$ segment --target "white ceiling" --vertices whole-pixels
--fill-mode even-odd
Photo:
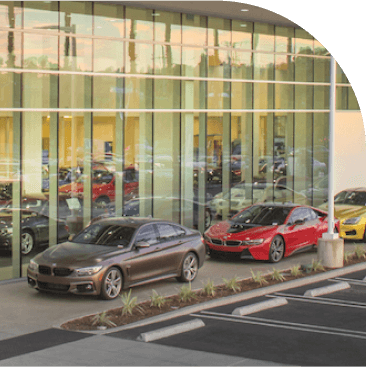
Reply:
[[[163,10],[193,14],[197,14],[238,20],[259,22],[291,27],[300,28],[298,25],[285,18],[278,14],[260,7],[253,6],[248,4],[238,3],[230,1],[102,1],[105,2],[112,3],[143,8]],[[248,9],[248,11],[243,12],[241,9]]]

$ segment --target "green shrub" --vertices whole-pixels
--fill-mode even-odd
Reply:
[[[160,308],[166,303],[167,299],[161,295],[159,295],[154,289],[152,290],[153,294],[154,295],[150,296],[151,302],[151,306],[154,307],[158,307]]]
[[[292,276],[297,276],[301,274],[302,272],[300,266],[301,265],[294,265],[290,270]]]
[[[135,308],[139,310],[142,314],[143,312],[143,311],[141,307],[137,305],[137,297],[135,297],[131,298],[131,288],[128,293],[125,293],[121,295],[120,296],[121,299],[123,304],[122,311],[122,315],[128,314],[132,315],[133,311]]]
[[[266,279],[265,281],[264,275],[259,271],[255,274],[252,269],[250,269],[252,276],[252,280],[255,282],[260,284],[261,285],[268,283]]]
[[[108,326],[115,327],[116,325],[115,323],[110,320],[110,316],[107,315],[107,311],[103,311],[102,313],[95,315],[92,319],[92,323],[93,325],[102,326]]]
[[[281,272],[277,270],[274,268],[273,267],[273,272],[271,276],[272,280],[274,280],[281,281],[281,282],[285,280],[285,279]]]
[[[312,270],[315,271],[323,271],[325,270],[322,264],[321,265],[321,261],[316,261],[318,260],[313,259],[312,264]]]
[[[365,251],[361,245],[357,245],[355,249],[355,253],[357,258],[359,259],[361,258],[365,258]]]
[[[216,292],[216,288],[213,283],[213,281],[208,280],[206,284],[204,284],[204,286],[202,290],[202,294],[203,293],[209,296],[214,296]]]
[[[197,296],[195,292],[191,290],[191,283],[188,284],[190,285],[183,285],[180,289],[180,291],[178,295],[181,301],[182,301],[186,302],[191,300],[197,298]]]
[[[223,278],[224,283],[227,288],[233,290],[235,292],[239,291],[240,289],[240,287],[238,283],[238,277],[236,276],[228,280],[225,278]]]
[[[354,253],[348,252],[344,252],[344,261],[347,262],[349,261],[353,254]]]

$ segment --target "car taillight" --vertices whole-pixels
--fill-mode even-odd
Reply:
[[[69,226],[65,224],[65,228],[68,233],[69,231]]]

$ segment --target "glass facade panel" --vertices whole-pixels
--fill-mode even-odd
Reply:
[[[122,216],[150,216],[167,219],[204,231],[212,217],[226,219],[227,215],[255,202],[271,201],[318,205],[327,197],[329,92],[329,74],[330,56],[325,48],[304,30],[265,24],[137,8],[99,2],[6,2],[0,1],[0,171],[1,205],[9,204],[10,211],[4,216],[13,223],[10,248],[0,250],[12,254],[4,257],[0,265],[0,280],[24,276],[29,259],[37,252],[65,240],[99,215]],[[342,69],[337,66],[337,110],[360,110],[355,95]],[[43,227],[42,240],[26,232],[21,219],[36,218]],[[35,248],[27,253],[33,240]]]
[[[92,2],[75,1],[59,1],[60,11],[60,32],[68,33],[73,34],[79,34],[92,35],[93,30],[92,23]]]
[[[153,13],[154,19],[154,37],[155,41],[161,42],[176,43],[181,43],[182,34],[181,25],[181,15],[178,13],[174,13],[161,11],[157,11]]]
[[[208,45],[211,46],[226,47],[230,47],[232,42],[231,41],[231,21],[227,19],[208,17]]]
[[[22,18],[23,10],[21,6],[21,1],[0,1],[0,23],[2,27],[13,28],[21,28],[22,26]]]
[[[240,21],[236,20],[232,20],[232,47],[235,49],[241,49],[250,50],[252,49],[253,29],[253,23],[249,22]]]
[[[275,45],[274,26],[269,24],[255,23],[254,24],[253,45],[253,49],[256,50],[273,52],[274,50]]]
[[[188,45],[195,45],[202,46],[207,45],[207,17],[198,15],[190,14],[182,14],[182,43]]]
[[[137,74],[153,74],[153,46],[148,44],[136,43],[130,42],[127,44],[126,57],[126,73]]]
[[[293,28],[276,26],[275,29],[275,50],[276,52],[285,53],[294,53],[294,38],[295,34]]]
[[[20,68],[22,63],[22,55],[21,36],[19,33],[9,32],[0,32],[0,68]]]
[[[93,66],[94,72],[113,73],[119,73],[124,72],[124,43],[119,41],[101,40],[95,39],[93,43],[94,48],[93,52],[94,58]]]
[[[200,48],[192,48],[182,47],[182,76],[205,77],[207,72],[207,50]]]
[[[72,71],[76,72],[77,71],[92,71],[92,40],[90,39],[82,38],[78,39],[74,37],[67,36],[63,37],[64,36],[60,37],[59,46],[60,70]]]
[[[33,34],[24,34],[24,67],[26,69],[58,70],[58,37],[54,36]]]
[[[95,2],[94,5],[94,35],[100,36],[121,38],[125,37],[125,29],[124,12],[124,8],[120,6],[116,5],[108,4],[103,4]]]
[[[155,74],[168,75],[174,75],[178,76],[181,75],[181,47],[177,46],[163,45],[155,45],[154,60],[154,68]]]
[[[59,23],[58,2],[54,1],[26,1],[24,4],[24,29],[31,29],[42,30],[40,29],[59,31]]]
[[[137,40],[153,40],[153,11],[148,9],[142,9],[132,8],[126,7],[126,38]]]

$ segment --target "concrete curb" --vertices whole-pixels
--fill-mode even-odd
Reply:
[[[145,342],[149,342],[157,340],[182,333],[200,328],[205,326],[204,322],[200,319],[197,319],[189,321],[170,326],[158,329],[150,332],[142,333],[138,336],[136,340]]]
[[[242,316],[254,313],[271,308],[272,308],[288,304],[287,299],[283,297],[279,297],[272,299],[245,306],[236,308],[233,310],[232,315],[235,315]]]
[[[217,307],[249,299],[266,295],[272,293],[278,292],[289,289],[314,283],[331,278],[366,269],[366,262],[357,264],[338,269],[327,271],[319,274],[274,285],[261,288],[235,295],[213,300],[173,311],[129,324],[109,329],[106,331],[91,330],[93,331],[84,330],[80,330],[80,332],[98,335],[102,335],[135,328],[172,319],[178,317],[198,312],[205,309]],[[60,325],[75,319],[75,318],[63,322],[54,328],[61,328]]]
[[[328,294],[342,290],[350,288],[350,287],[349,283],[342,281],[331,285],[317,288],[308,290],[304,293],[304,296],[310,297],[314,297],[326,294]]]

